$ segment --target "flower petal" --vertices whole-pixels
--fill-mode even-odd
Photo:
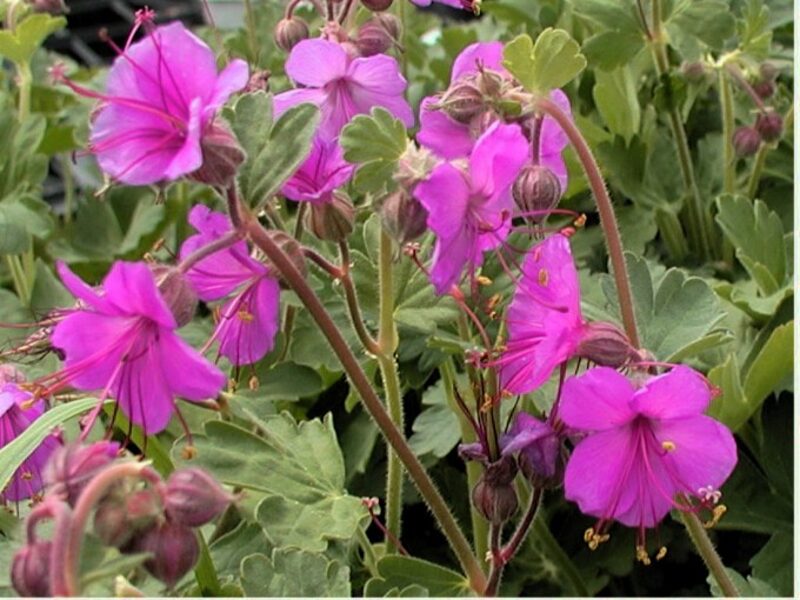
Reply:
[[[637,414],[631,410],[630,403],[634,393],[634,388],[628,379],[610,367],[595,367],[581,375],[567,379],[564,385],[559,410],[559,416],[569,427],[579,430],[604,430],[618,427],[632,420]]]
[[[347,89],[352,100],[359,113],[369,113],[373,107],[380,106],[389,111],[407,127],[412,127],[415,122],[413,111],[404,96],[407,84],[395,59],[386,55],[380,54],[365,58],[358,58],[353,60],[347,71]]]
[[[334,80],[346,77],[349,59],[346,51],[340,44],[318,38],[302,40],[292,48],[290,55],[285,64],[285,72],[294,82],[305,86],[319,88]]]
[[[279,300],[280,290],[278,282],[270,277],[263,277],[239,296],[231,301],[223,308],[219,325],[215,335],[220,341],[220,353],[227,358],[235,365],[251,364],[260,360],[272,349],[279,326]]]
[[[504,195],[510,188],[522,167],[529,160],[529,145],[521,131],[520,127],[515,124],[507,125],[497,121],[478,139],[470,157],[470,174],[473,192],[479,193],[488,198],[496,199]]]
[[[116,261],[103,282],[105,297],[123,314],[140,317],[145,317],[163,326],[170,328],[176,328],[175,318],[157,288],[153,274],[149,267],[143,262],[133,263]]]
[[[506,73],[503,64],[503,52],[504,46],[502,42],[480,42],[474,43],[466,47],[456,58],[453,64],[451,76],[451,84],[466,75],[478,72],[479,66],[492,70]]]
[[[215,83],[213,91],[206,104],[204,117],[214,112],[224,105],[232,94],[241,90],[247,85],[249,77],[249,69],[248,65],[245,61],[238,59],[234,59],[220,72]]]
[[[102,296],[93,288],[86,283],[71,271],[67,264],[61,261],[56,261],[56,268],[62,282],[72,295],[90,307],[107,314],[114,314],[119,312],[106,298]]]
[[[227,382],[225,374],[177,335],[171,332],[161,335],[159,342],[159,348],[164,364],[169,368],[166,372],[166,379],[172,394],[191,401],[198,401],[216,398]]]
[[[449,160],[468,156],[472,150],[475,142],[470,133],[468,126],[458,123],[450,118],[442,110],[434,110],[429,107],[436,102],[436,97],[427,97],[422,102],[420,108],[420,129],[416,136],[417,141],[422,145],[430,149],[442,158]]]
[[[189,174],[201,167],[203,162],[203,156],[201,146],[201,113],[202,109],[200,99],[196,98],[191,103],[190,113],[182,146],[177,150],[164,170],[163,179],[174,180],[184,175]]]
[[[701,374],[686,366],[680,365],[666,373],[652,378],[647,381],[646,385],[637,390],[631,404],[633,410],[654,419],[667,419],[697,415],[701,414],[707,407],[711,399],[711,391],[708,383]]]

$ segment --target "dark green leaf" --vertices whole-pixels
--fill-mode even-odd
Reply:
[[[289,549],[274,550],[271,558],[261,554],[254,554],[244,560],[241,567],[243,589],[248,596],[263,597],[350,597],[349,569],[336,561],[330,561],[324,555]]]

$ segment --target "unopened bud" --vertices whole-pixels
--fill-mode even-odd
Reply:
[[[54,451],[44,469],[43,475],[44,481],[49,493],[55,495],[74,507],[81,492],[93,477],[112,462],[117,457],[119,450],[119,444],[115,442],[101,441],[85,446],[78,443],[59,447]]]
[[[398,190],[385,198],[380,210],[381,218],[384,228],[401,246],[419,237],[426,231],[428,213],[424,206],[415,198],[403,190]]]
[[[189,178],[195,181],[222,188],[229,186],[237,174],[239,167],[247,157],[235,137],[228,128],[217,123],[213,123],[206,130],[201,137],[202,164],[200,168],[190,174]]]
[[[333,242],[338,242],[347,238],[353,230],[355,218],[355,209],[348,197],[338,193],[333,193],[332,201],[321,204],[311,205],[311,209],[307,214],[307,224],[310,230],[320,239]]]
[[[271,76],[271,72],[268,70],[256,70],[252,72],[243,93],[254,93],[260,91],[269,91],[269,80]]]
[[[764,62],[759,65],[759,75],[762,80],[770,81],[774,82],[777,78],[779,74],[778,68],[772,63],[768,62]]]
[[[779,140],[783,131],[783,118],[776,112],[771,110],[765,113],[761,113],[756,117],[755,129],[764,141],[769,142],[773,142]]]
[[[418,147],[414,144],[409,144],[401,156],[398,162],[397,170],[394,175],[394,179],[400,187],[411,193],[416,184],[428,178],[438,162],[436,158],[429,149],[422,146]]]
[[[199,547],[194,529],[166,521],[153,527],[135,540],[132,550],[136,552],[149,553],[153,556],[144,565],[149,573],[172,588],[185,575],[193,568],[199,555]]]
[[[767,99],[773,96],[775,92],[776,88],[774,81],[768,80],[760,80],[753,84],[753,89],[758,96],[762,99]]]
[[[521,170],[512,187],[512,194],[519,209],[526,218],[538,223],[558,204],[562,192],[560,182],[551,169],[540,165],[529,164]]]
[[[113,493],[101,501],[95,511],[93,519],[93,529],[95,534],[105,546],[121,548],[129,543],[135,532],[133,528],[129,526],[124,500]]]
[[[299,17],[294,16],[288,19],[284,18],[279,21],[276,26],[274,36],[276,45],[285,52],[290,52],[295,45],[309,37],[309,29],[307,23]]]
[[[500,96],[506,81],[501,74],[495,71],[487,69],[480,69],[476,81],[478,89],[485,95],[492,98],[496,98]]]
[[[55,16],[67,13],[68,10],[63,0],[28,0],[34,12],[41,13],[48,13]]]
[[[388,30],[377,20],[370,19],[361,26],[358,31],[356,41],[356,46],[361,56],[366,57],[384,53],[392,47],[396,40],[392,36]]]
[[[399,19],[395,15],[388,13],[379,13],[372,16],[371,20],[380,24],[389,34],[395,41],[400,40],[402,32],[402,25]]]
[[[511,518],[518,509],[518,499],[513,485],[513,481],[518,469],[515,459],[510,456],[505,456],[498,461],[489,465],[479,479],[472,491],[472,500],[475,507],[490,523],[501,525]]]
[[[737,128],[733,135],[733,144],[736,154],[740,157],[746,157],[751,156],[757,152],[761,142],[761,137],[757,131],[752,127],[746,126],[742,126]]]
[[[371,11],[376,12],[384,11],[391,7],[393,0],[361,0],[361,2],[365,7]]]
[[[168,518],[175,523],[191,527],[199,527],[208,523],[221,514],[231,503],[234,499],[233,495],[223,489],[217,481],[203,470],[195,468],[186,468],[174,472],[170,477],[167,482],[164,494],[164,501]]]
[[[688,62],[688,61],[681,64],[681,72],[686,80],[691,83],[698,84],[703,82],[707,73],[706,65],[702,62],[696,61]]]
[[[636,354],[627,337],[616,325],[606,322],[592,322],[584,325],[577,351],[577,355],[599,365],[617,368],[623,366]]]
[[[51,559],[52,543],[48,541],[38,541],[23,547],[13,557],[11,568],[11,581],[14,588],[20,597],[52,597],[51,584]]]
[[[179,327],[189,324],[194,316],[198,303],[198,297],[185,274],[174,267],[163,265],[152,266],[159,290],[165,302],[170,309]]]
[[[284,232],[279,230],[269,230],[268,233],[271,238],[283,251],[290,259],[294,265],[304,278],[307,276],[307,266],[306,261],[301,244],[295,238]],[[288,288],[288,283],[280,276],[280,283],[284,288]],[[276,268],[272,271],[277,275],[279,272]]]
[[[441,99],[436,106],[451,118],[459,123],[468,124],[475,118],[486,110],[486,104],[483,92],[479,88],[474,82],[461,80],[445,92]]]

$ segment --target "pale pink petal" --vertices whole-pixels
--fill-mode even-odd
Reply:
[[[417,141],[422,145],[434,151],[437,155],[449,160],[468,156],[472,150],[475,142],[470,133],[468,126],[457,122],[451,119],[441,110],[433,110],[429,107],[436,102],[436,97],[427,97],[422,102],[420,108],[420,129],[416,136]]]
[[[633,410],[654,419],[667,419],[697,415],[701,414],[707,407],[711,399],[711,392],[709,384],[701,374],[686,366],[680,365],[666,373],[649,379],[646,385],[636,391],[631,404]]]
[[[569,427],[579,430],[603,430],[611,428],[617,428],[633,419],[637,414],[631,410],[630,403],[635,390],[627,378],[610,367],[595,367],[581,375],[567,379],[564,385],[559,410],[559,416]]]
[[[286,74],[295,82],[305,86],[319,88],[336,79],[346,77],[349,58],[346,51],[340,44],[317,38],[303,40],[293,47],[285,65]]]
[[[565,162],[560,151],[552,154],[540,154],[540,164],[550,169],[559,180],[562,196],[567,189],[568,183],[568,172]]]
[[[380,106],[388,110],[407,127],[412,127],[415,121],[412,109],[404,97],[407,82],[401,74],[396,60],[386,55],[381,54],[365,58],[358,58],[352,61],[347,72],[347,85],[350,96],[359,113],[369,113],[373,107]]]
[[[458,56],[455,60],[453,65],[451,77],[451,83],[468,74],[477,73],[480,65],[487,69],[506,73],[502,65],[504,44],[502,42],[480,42],[474,43],[466,47]],[[456,0],[459,4],[461,6],[460,0]]]
[[[541,154],[554,154],[559,153],[568,145],[568,138],[559,125],[550,116],[545,116],[542,124],[540,142]],[[551,92],[550,97],[557,106],[570,117],[572,116],[571,107],[569,99],[561,89],[556,89]]]
[[[125,314],[140,317],[145,317],[163,326],[171,328],[176,327],[175,319],[157,288],[153,274],[149,267],[144,262],[132,263],[116,261],[103,282],[103,287],[107,300]]]
[[[273,105],[274,119],[278,118],[289,109],[303,103],[310,103],[322,107],[327,99],[328,95],[324,90],[316,88],[305,88],[301,89],[291,90],[273,96]]]

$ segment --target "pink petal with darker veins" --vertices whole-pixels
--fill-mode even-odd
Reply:
[[[698,415],[705,411],[711,399],[711,392],[709,384],[704,377],[689,367],[679,365],[667,373],[649,379],[646,385],[637,391],[632,401],[632,409],[639,413],[655,419],[668,419]]]
[[[416,136],[417,141],[444,159],[451,160],[469,155],[475,143],[468,126],[454,121],[441,110],[434,110],[429,107],[438,100],[434,97],[428,97],[422,100],[420,108],[420,129]]]
[[[345,77],[348,69],[349,59],[346,51],[340,44],[327,40],[317,38],[303,40],[293,47],[285,65],[286,74],[296,83],[309,87],[320,88],[332,81]]]
[[[466,47],[456,58],[453,64],[451,76],[451,84],[466,75],[477,73],[480,66],[490,70],[506,73],[503,64],[503,52],[504,46],[502,42],[493,41],[495,42],[480,42],[474,43]],[[456,0],[459,4],[461,7],[461,0]]]
[[[229,301],[222,309],[220,320],[215,336],[220,342],[220,353],[227,358],[235,365],[251,364],[260,360],[272,349],[279,326],[279,302],[280,286],[274,278],[263,277],[249,287],[239,296]]]
[[[564,383],[559,410],[559,416],[568,426],[576,430],[595,431],[619,427],[632,420],[637,415],[631,408],[631,400],[634,394],[634,388],[626,377],[609,367],[596,367],[579,376],[570,378]]]

